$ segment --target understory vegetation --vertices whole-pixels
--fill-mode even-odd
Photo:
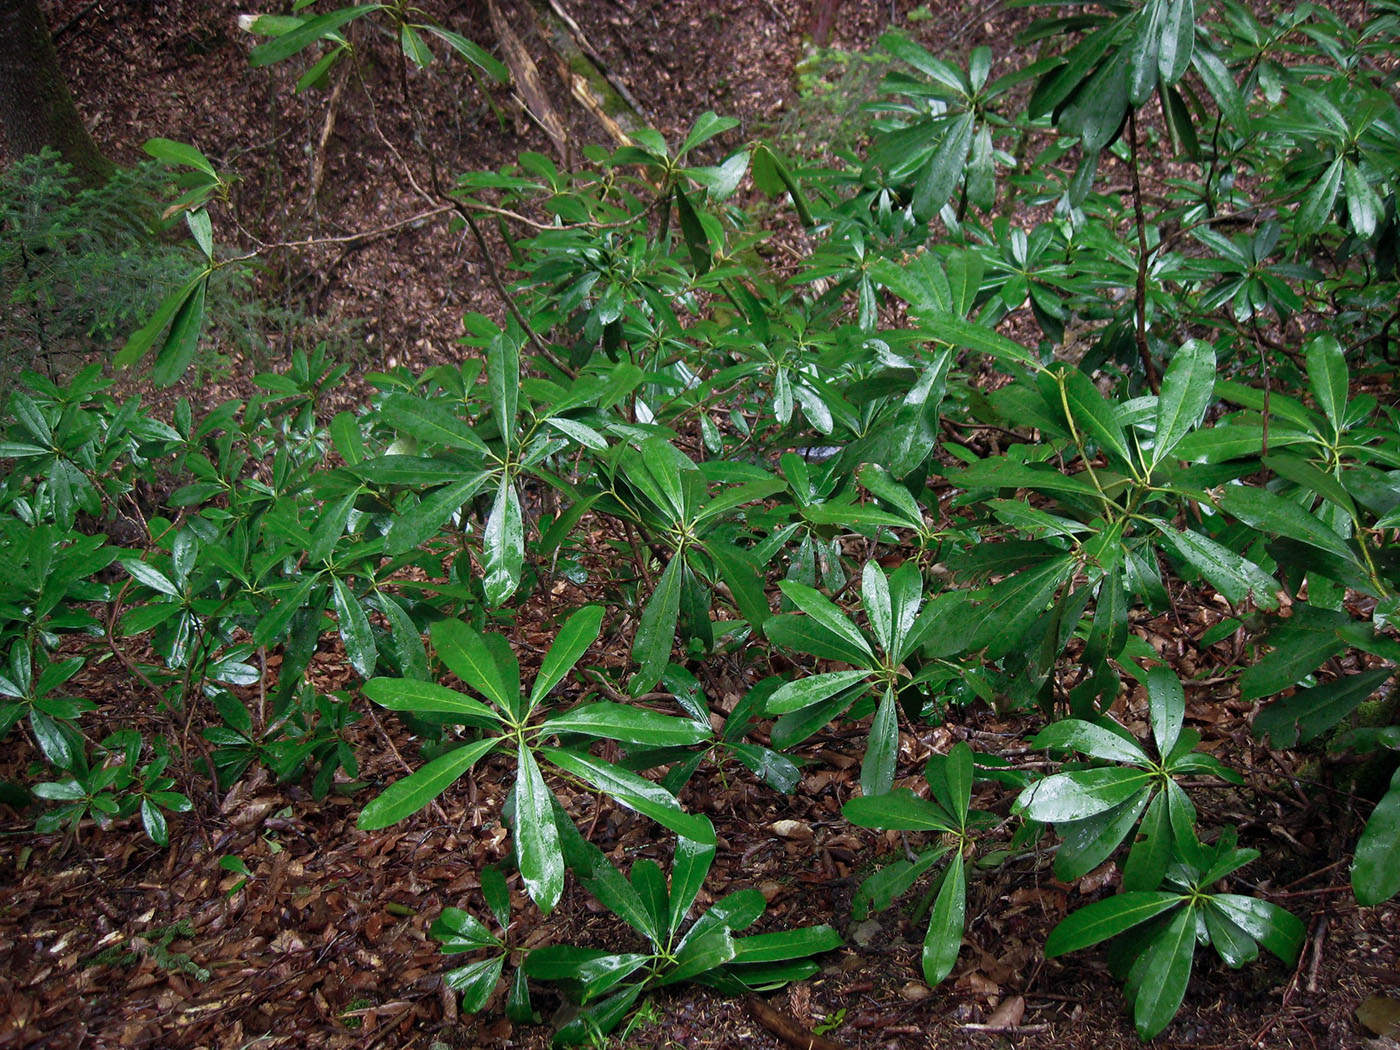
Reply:
[[[1347,754],[1368,813],[1349,864],[1356,901],[1371,906],[1400,893],[1400,722],[1392,680],[1400,653],[1400,427],[1392,397],[1397,355],[1400,5],[1373,2],[1359,27],[1312,3],[1264,21],[1234,0],[1124,0],[1034,21],[1022,37],[1044,57],[1007,70],[983,47],[955,66],[895,33],[858,66],[884,73],[871,103],[833,109],[834,152],[803,142],[733,142],[734,120],[705,112],[679,144],[644,130],[564,171],[541,153],[446,182],[405,144],[426,198],[480,241],[483,227],[505,238],[500,319],[467,314],[461,365],[373,373],[368,404],[329,415],[323,401],[348,368],[327,346],[302,346],[246,400],[153,411],[113,390],[139,368],[167,386],[250,327],[251,270],[266,249],[237,250],[226,174],[192,146],[157,138],[146,149],[162,167],[124,176],[96,198],[70,195],[53,158],[28,159],[0,182],[1,268],[15,310],[0,337],[16,368],[26,346],[132,331],[115,360],[63,374],[24,371],[0,440],[0,733],[33,744],[31,779],[2,788],[47,833],[119,822],[163,845],[177,816],[261,766],[314,792],[353,791],[366,831],[412,820],[492,756],[511,765],[509,861],[480,871],[480,909],[448,907],[432,927],[465,1012],[495,1006],[526,1022],[544,984],[576,1003],[557,1040],[591,1041],[619,1026],[649,989],[693,981],[738,995],[810,976],[843,922],[747,934],[766,908],[757,888],[696,905],[719,844],[711,820],[680,801],[701,770],[744,768],[775,793],[791,792],[814,760],[805,745],[837,724],[863,741],[850,824],[900,832],[906,849],[859,885],[858,915],[913,897],[924,920],[923,979],[936,986],[958,963],[971,873],[1039,849],[1067,883],[1115,861],[1119,889],[1068,914],[1043,947],[1051,957],[1106,943],[1141,1037],[1156,1036],[1179,1010],[1199,948],[1238,968],[1267,952],[1292,964],[1305,938],[1300,918],[1229,880],[1259,853],[1198,816],[1192,793],[1245,780],[1201,744],[1193,713],[1228,699],[1257,704],[1252,732],[1304,766]],[[408,65],[453,55],[486,82],[509,74],[487,51],[397,4],[251,19],[254,63],[302,62],[307,89],[356,56],[350,30],[362,20],[392,32]],[[620,871],[555,795],[565,783],[639,813],[675,842],[670,871],[645,858]],[[632,930],[629,950],[518,942],[512,916],[552,910],[566,893],[588,893]],[[959,744],[911,768],[911,741],[976,707],[1037,721],[1035,764]],[[392,711],[422,744],[401,780],[366,791],[347,731],[369,711]],[[139,685],[162,732],[106,728],[70,683],[88,664],[115,662]],[[1204,632],[1165,640],[1141,627],[1190,596],[1213,612]],[[306,674],[326,651],[344,659],[350,684],[324,693]],[[554,634],[543,650],[511,644],[527,602]],[[732,703],[712,688],[715,665],[743,668],[746,692]],[[993,813],[972,805],[986,781],[1010,802]],[[162,214],[190,236],[151,239]]]

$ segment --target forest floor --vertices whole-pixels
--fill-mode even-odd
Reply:
[[[155,848],[133,824],[84,828],[78,840],[33,833],[26,818],[0,807],[0,1047],[430,1048],[547,1046],[550,1026],[512,1026],[497,995],[479,1016],[463,1016],[440,977],[450,966],[426,931],[443,906],[480,908],[478,870],[509,849],[498,815],[509,784],[507,764],[487,765],[416,817],[377,833],[356,830],[355,817],[374,789],[315,800],[306,786],[251,775],[225,793],[194,789],[195,813],[172,821],[170,850]],[[251,69],[237,16],[247,10],[226,0],[52,0],[45,8],[80,109],[113,159],[133,163],[150,136],[190,142],[242,178],[223,217],[225,240],[250,245],[386,230],[360,242],[273,256],[262,290],[307,313],[355,368],[337,407],[363,401],[365,371],[455,360],[463,312],[502,313],[475,246],[440,220],[389,230],[422,211],[386,142],[413,141],[392,65],[365,64],[363,86],[294,95],[297,68]],[[852,892],[878,859],[903,849],[899,838],[848,826],[839,814],[858,777],[859,744],[833,730],[802,749],[805,777],[791,796],[778,795],[735,766],[701,771],[682,801],[713,820],[722,843],[703,898],[752,885],[768,899],[767,930],[832,921],[847,939],[816,976],[758,1003],[684,987],[652,996],[614,1047],[808,1048],[774,1030],[773,1011],[817,1037],[811,1049],[1139,1046],[1118,986],[1099,951],[1044,961],[1045,935],[1069,910],[1114,888],[1111,865],[1070,886],[1051,878],[1048,853],[1034,852],[978,874],[969,887],[967,935],[953,977],[932,992],[919,979],[921,930],[899,906],[857,925],[848,918]],[[1375,1043],[1354,1018],[1359,1003],[1400,986],[1400,907],[1356,908],[1345,863],[1365,811],[1325,766],[1294,769],[1250,735],[1252,705],[1238,701],[1224,672],[1216,688],[1193,689],[1188,716],[1211,750],[1247,777],[1244,789],[1204,783],[1196,794],[1205,827],[1236,823],[1243,844],[1263,851],[1235,884],[1292,909],[1307,924],[1307,944],[1295,969],[1266,959],[1236,974],[1202,951],[1181,1013],[1155,1045],[1198,1048],[1338,1048]],[[563,0],[591,45],[672,143],[707,108],[742,120],[722,145],[773,133],[816,144],[844,134],[852,118],[799,69],[817,8],[836,8],[831,44],[866,48],[893,22],[953,59],[984,43],[1005,61],[1027,13],[982,0],[915,7],[906,0]],[[457,66],[439,63],[415,77],[420,117],[442,171],[499,168],[524,148],[559,156],[559,148],[505,91],[487,97]],[[972,707],[901,743],[902,775],[916,776],[927,756],[959,741],[1028,762],[1033,719]],[[1233,665],[1232,643],[1195,644],[1220,611],[1184,592],[1170,616],[1134,624],[1198,683]],[[547,921],[527,916],[514,943],[620,944],[622,925],[576,892]],[[670,856],[645,819],[581,796],[574,814],[615,860]],[[80,684],[113,722],[165,728],[147,695],[112,662],[93,661]],[[368,712],[351,730],[365,779],[382,784],[402,776],[401,754],[416,754],[406,728]],[[250,376],[285,360],[288,347],[269,346],[264,359],[226,358],[185,387],[206,403],[250,393]],[[572,152],[607,135],[542,62]],[[429,3],[437,20],[489,46],[495,38],[485,2]],[[736,659],[704,669],[709,696],[738,698],[757,672]],[[312,673],[319,690],[350,688],[352,674],[328,642]],[[551,613],[538,598],[521,611],[515,632],[526,653]],[[1146,720],[1142,698],[1129,692],[1114,713],[1140,731]],[[981,787],[973,804],[1005,815],[1011,794]],[[34,759],[13,733],[0,776]],[[251,873],[244,885],[218,862],[237,856]],[[538,994],[546,1020],[560,1003]]]

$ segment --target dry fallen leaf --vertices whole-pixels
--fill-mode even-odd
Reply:
[[[1005,999],[988,1017],[986,1023],[988,1027],[1014,1028],[1020,1025],[1025,1013],[1025,999],[1018,995]]]
[[[1356,1011],[1357,1019],[1368,1029],[1379,1036],[1395,1038],[1400,1035],[1400,1001],[1389,997],[1373,995],[1359,1005]]]

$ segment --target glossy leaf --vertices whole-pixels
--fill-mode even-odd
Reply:
[[[1352,885],[1357,902],[1366,907],[1377,905],[1400,893],[1400,772],[1392,777],[1389,789],[1374,809],[1357,844],[1351,872]]]
[[[376,830],[397,822],[416,812],[438,797],[499,742],[494,738],[485,738],[465,745],[438,757],[389,787],[365,807],[357,821],[357,827],[362,830]]]
[[[955,855],[950,863],[932,910],[921,954],[921,966],[926,983],[932,987],[938,984],[950,974],[957,960],[964,934],[966,901],[966,878],[965,863],[960,855]]]
[[[527,892],[545,914],[550,912],[563,894],[564,865],[553,815],[553,796],[547,787],[531,750],[521,741],[517,746],[517,778],[515,786],[515,817],[514,840],[516,859]]]

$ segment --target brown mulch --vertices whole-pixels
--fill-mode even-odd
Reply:
[[[407,729],[364,705],[349,733],[370,788],[316,800],[306,787],[252,774],[225,794],[197,784],[195,814],[172,820],[172,848],[156,849],[132,822],[65,835],[35,835],[27,818],[0,807],[0,1047],[340,1048],[545,1047],[549,1026],[514,1026],[503,1016],[501,992],[479,1017],[462,1016],[440,977],[450,966],[426,931],[445,905],[485,914],[477,872],[509,849],[500,817],[513,766],[488,761],[425,812],[382,832],[356,830],[359,808],[419,754]],[[899,907],[857,925],[848,916],[853,891],[879,858],[903,853],[901,838],[847,826],[839,812],[858,776],[859,737],[832,730],[804,747],[804,779],[792,796],[777,795],[734,763],[701,769],[682,802],[713,819],[722,844],[701,901],[756,886],[770,903],[763,930],[832,921],[847,939],[818,975],[767,1000],[787,1022],[846,1048],[1130,1047],[1140,1045],[1101,952],[1043,961],[1044,937],[1066,912],[1114,888],[1111,868],[1068,887],[1050,878],[1048,854],[1034,851],[978,873],[970,885],[967,934],[955,974],[932,992],[919,979],[920,927]],[[79,104],[112,157],[131,162],[152,135],[192,142],[239,176],[233,207],[248,236],[269,242],[377,229],[422,211],[374,127],[400,143],[412,136],[390,67],[368,64],[376,110],[348,86],[323,151],[326,95],[292,96],[295,69],[251,70],[231,0],[55,0],[45,6]],[[1350,798],[1315,786],[1328,770],[1292,769],[1249,736],[1250,710],[1221,685],[1192,692],[1189,716],[1211,750],[1249,776],[1245,791],[1202,784],[1196,795],[1206,827],[1231,822],[1263,856],[1235,884],[1286,905],[1306,921],[1310,938],[1296,969],[1266,959],[1236,974],[1202,951],[1181,1014],[1157,1044],[1172,1047],[1360,1047],[1367,1036],[1352,1016],[1361,1000],[1400,985],[1400,907],[1356,908],[1340,858],[1360,826]],[[816,7],[834,7],[833,44],[866,46],[890,23],[885,0],[587,0],[564,5],[659,128],[675,143],[703,109],[740,116],[735,143],[774,125],[793,101],[794,73]],[[475,244],[437,223],[345,248],[277,257],[265,290],[302,305],[328,326],[355,321],[360,347],[338,405],[356,404],[365,372],[457,360],[463,311],[501,315]],[[417,78],[420,110],[443,171],[504,165],[522,148],[550,152],[550,139],[501,91],[487,99],[441,64]],[[621,1046],[789,1047],[763,1007],[685,987],[654,994]],[[1032,721],[974,708],[902,739],[901,772],[914,784],[926,756],[965,738],[979,751],[1021,754]],[[570,892],[546,922],[521,897],[511,944],[628,945],[625,927],[579,892]],[[668,863],[670,846],[650,822],[584,794],[563,798],[589,836],[623,867],[642,856]],[[933,50],[988,44],[1006,55],[1014,16],[994,2],[939,6],[916,29]],[[174,725],[113,660],[91,665],[73,685],[102,706],[90,725],[141,723],[152,733]],[[1167,639],[1186,672],[1207,679],[1232,661],[1226,642],[1200,653],[1189,641],[1218,615],[1182,594],[1177,621],[1136,625],[1154,644]],[[701,670],[712,703],[726,710],[763,672],[737,656]],[[492,40],[485,3],[433,2],[429,13],[474,39]],[[264,362],[230,361],[202,396],[248,396],[248,377],[286,354],[275,345]],[[516,641],[527,665],[551,633],[540,624],[555,611],[535,602],[520,615]],[[35,755],[12,733],[0,777],[24,781]],[[320,689],[348,687],[329,642],[311,675]],[[604,132],[581,107],[564,105],[575,142],[603,141]],[[629,627],[603,640],[586,663],[621,664]],[[1010,796],[985,786],[974,803],[1005,816]],[[1117,714],[1142,729],[1141,698],[1126,697]],[[563,1005],[545,988],[535,1001],[546,1021]],[[244,885],[218,861],[236,856],[251,872]],[[318,195],[307,190],[318,161],[326,170]],[[900,21],[917,5],[902,0],[892,6]],[[547,67],[557,98],[568,95]]]

